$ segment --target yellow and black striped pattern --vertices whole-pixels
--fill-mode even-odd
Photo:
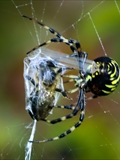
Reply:
[[[89,73],[86,75],[86,79],[90,79],[88,80],[87,81],[87,85],[88,91],[92,92],[94,95],[99,96],[103,96],[108,95],[114,91],[118,85],[120,81],[119,68],[119,67],[116,61],[112,59],[109,57],[103,56],[105,57],[100,57],[95,59],[94,61],[96,64],[98,68],[97,69],[94,73]]]

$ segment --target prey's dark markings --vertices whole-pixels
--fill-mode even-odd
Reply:
[[[27,110],[32,118],[32,119],[41,120],[45,119],[49,114],[49,113],[54,106],[55,96],[55,92],[58,92],[62,94],[63,96],[64,97],[69,99],[69,98],[66,91],[62,90],[65,88],[57,88],[59,82],[60,84],[60,82],[61,77],[60,74],[62,74],[62,72],[73,69],[74,68],[64,67],[61,68],[57,62],[51,59],[49,60],[46,58],[45,58],[40,61],[39,64],[39,68],[37,65],[36,70],[37,70],[36,74],[32,77],[31,77],[28,75],[25,76],[25,78],[28,82],[32,89],[33,88],[27,100],[31,107],[29,108],[32,108]],[[64,108],[68,108],[67,106]],[[72,110],[72,105],[71,108]]]
[[[49,120],[45,118],[49,115],[47,114],[41,118],[36,118],[36,114],[38,117],[40,113],[35,113],[34,109],[36,108],[36,105],[43,108],[46,107],[45,104],[45,100],[42,106],[36,104],[32,107],[33,111],[33,113],[32,118],[35,119],[40,120],[40,119],[49,123],[54,124],[65,120],[71,118],[77,114],[79,110],[80,111],[80,115],[79,120],[76,124],[69,129],[63,133],[56,137],[40,141],[31,141],[38,143],[52,141],[62,138],[74,131],[77,127],[79,127],[84,119],[85,109],[85,95],[83,95],[87,92],[92,92],[93,96],[88,98],[88,99],[92,99],[97,97],[99,96],[103,96],[108,95],[114,91],[120,82],[119,67],[116,61],[110,58],[105,56],[94,59],[93,64],[89,65],[86,71],[84,71],[84,64],[86,60],[87,56],[87,53],[82,51],[80,43],[78,41],[71,39],[67,39],[65,38],[59,33],[53,29],[34,19],[24,15],[22,16],[42,26],[56,36],[58,38],[53,38],[35,47],[26,54],[28,54],[43,46],[53,42],[61,42],[66,44],[69,45],[73,53],[69,55],[66,56],[66,58],[72,57],[76,57],[78,61],[79,68],[79,72],[77,76],[75,75],[62,75],[63,78],[66,77],[70,79],[65,82],[74,82],[75,84],[75,89],[69,90],[65,92],[62,94],[64,97],[64,93],[67,95],[67,93],[73,93],[79,90],[79,95],[77,104],[74,106],[55,106],[59,108],[73,109],[72,110],[74,111],[72,113],[62,117],[53,120]],[[53,98],[54,96],[55,91],[59,91],[62,93],[61,89],[55,88],[54,84],[57,79],[56,77],[54,82],[54,80],[53,79],[51,86],[49,86],[43,81],[44,86],[46,91],[49,92],[53,93]],[[47,108],[52,107],[50,108],[56,107],[49,104],[54,100],[54,98],[52,99],[48,99],[47,106]],[[33,85],[35,84],[35,80],[34,80],[30,77],[27,79],[30,80]],[[36,91],[35,91],[38,96],[39,94],[39,89],[35,86]],[[53,70],[54,73],[55,69],[55,67],[51,68],[51,66],[47,67]],[[42,111],[40,116],[44,115],[43,111]],[[30,101],[34,104],[34,100]],[[51,87],[55,89],[52,90]],[[57,73],[56,76],[57,78]]]

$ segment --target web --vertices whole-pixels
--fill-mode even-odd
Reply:
[[[120,159],[120,137],[119,139],[120,131],[120,118],[119,114],[120,110],[120,102],[119,98],[120,94],[120,87],[118,87],[116,91],[107,97],[102,97],[86,102],[86,108],[85,119],[81,126],[68,136],[60,140],[52,142],[37,144],[32,144],[31,156],[25,159],[26,151],[26,145],[30,137],[33,126],[33,121],[25,110],[25,104],[24,100],[25,96],[24,92],[23,71],[23,66],[22,62],[26,52],[41,43],[49,39],[54,36],[42,27],[26,19],[24,19],[20,16],[23,14],[36,19],[42,22],[60,32],[64,37],[78,40],[81,44],[84,51],[88,52],[88,58],[91,60],[97,57],[106,55],[113,58],[120,64],[119,54],[120,46],[119,44],[120,40],[119,32],[120,24],[120,1],[116,0],[110,1],[68,1],[64,0],[54,1],[36,1],[32,0],[20,1],[13,0],[9,1],[0,1],[0,13],[1,23],[0,27],[1,35],[1,57],[0,61],[1,81],[1,109],[0,116],[1,120],[0,139],[0,160],[11,159],[21,160],[24,159],[30,160],[35,159],[48,160],[52,159],[57,160],[95,159]],[[55,125],[51,125],[41,121],[37,122],[34,140],[41,140],[59,135],[62,133],[78,121],[79,115],[78,115],[72,119],[60,123]],[[46,48],[63,53],[69,54],[71,51],[67,45],[63,44],[49,44]],[[70,113],[69,110],[55,109],[51,117],[52,119]],[[68,103],[66,99],[57,101],[62,105]],[[77,94],[73,96],[77,98]]]

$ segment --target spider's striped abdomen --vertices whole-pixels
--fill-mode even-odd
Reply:
[[[107,95],[111,93],[115,90],[119,83],[120,82],[119,67],[115,60],[112,59],[108,57],[98,57],[100,58],[96,58],[94,61],[96,65],[95,72],[88,74],[87,76],[91,76],[91,78],[88,82],[88,86],[87,86],[89,91],[90,91],[97,96],[102,96]]]

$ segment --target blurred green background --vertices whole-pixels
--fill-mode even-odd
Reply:
[[[99,1],[42,1],[32,1],[32,5],[30,5],[30,1],[12,1],[8,0],[6,1],[0,1],[0,48],[1,52],[0,65],[0,125],[0,159],[24,159],[24,152],[26,143],[30,135],[31,128],[26,130],[26,128],[32,121],[31,119],[25,110],[25,104],[24,99],[25,99],[23,75],[23,60],[26,55],[24,54],[38,44],[34,26],[32,22],[22,18],[19,13],[27,15],[31,17],[33,13],[37,19],[54,28],[68,38],[72,38],[81,41],[82,49],[89,53],[89,59],[93,59],[99,56],[104,56],[106,51],[108,56],[114,58],[120,65],[120,57],[119,53],[120,49],[120,1],[115,0]],[[44,144],[33,144],[33,152],[32,159],[43,159],[41,160],[53,159],[57,160],[62,159],[68,160],[85,159],[120,159],[120,115],[120,87],[118,87],[116,92],[107,97],[102,97],[91,101],[87,101],[86,108],[86,115],[83,124],[75,131],[67,137],[57,141]],[[35,138],[37,140],[48,138],[58,135],[69,128],[71,126],[78,120],[79,116],[78,114],[74,119],[54,125],[50,125],[43,122],[38,122]],[[40,28],[36,25],[37,34],[41,43],[54,36],[46,32],[45,28]],[[67,53],[71,53],[69,47],[63,44],[51,44],[47,48]],[[55,109],[51,118],[59,117],[68,113],[70,111]],[[62,99],[58,104],[66,104],[67,102]],[[99,38],[102,40],[103,45],[105,52],[103,50],[100,43]],[[97,37],[96,29],[100,37]]]

